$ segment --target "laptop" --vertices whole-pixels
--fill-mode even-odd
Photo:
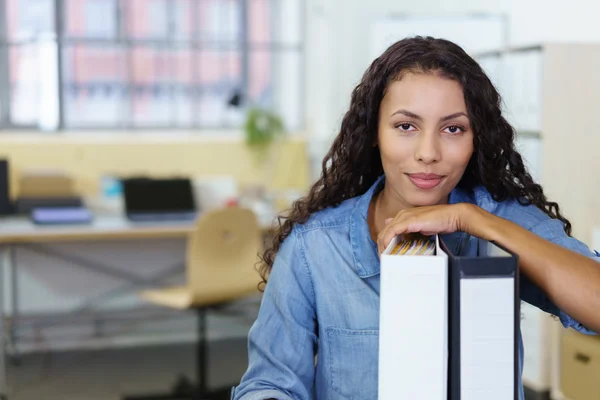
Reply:
[[[194,220],[197,216],[197,211],[192,186],[190,179],[184,178],[164,179],[142,178],[129,178],[123,180],[123,191],[126,217],[133,222],[187,221]]]

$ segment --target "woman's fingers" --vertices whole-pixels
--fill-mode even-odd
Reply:
[[[409,232],[407,229],[406,219],[401,216],[399,216],[389,223],[388,223],[386,227],[378,236],[378,249],[380,254],[386,249],[389,244],[396,236]]]
[[[386,226],[378,236],[378,249],[380,254],[384,251],[392,240],[398,235],[417,232],[429,236],[454,230],[451,225],[453,209],[446,205],[442,206],[419,207],[403,211],[390,221],[386,220]]]
[[[435,206],[418,207],[402,211],[393,219],[387,219],[385,227],[378,236],[377,244],[380,255],[384,251],[395,236],[409,233],[418,232],[428,236],[443,233],[448,233],[453,232],[459,229],[467,218],[467,210],[464,206],[454,205],[439,205]]]

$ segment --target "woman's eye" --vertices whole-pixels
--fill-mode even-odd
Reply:
[[[397,124],[397,128],[401,130],[402,131],[411,131],[415,130],[411,123],[403,123],[398,125]]]
[[[459,134],[464,132],[464,130],[462,127],[458,126],[449,126],[443,131],[452,134]]]

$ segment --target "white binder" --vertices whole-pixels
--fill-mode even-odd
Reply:
[[[447,394],[448,336],[448,258],[446,253],[440,249],[439,242],[436,236],[436,255],[393,255],[389,254],[396,245],[398,239],[393,240],[381,257],[379,365],[378,399],[383,400],[413,399],[426,400],[444,400]]]

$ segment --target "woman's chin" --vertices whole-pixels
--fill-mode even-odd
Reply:
[[[447,196],[440,196],[439,194],[435,195],[431,194],[432,195],[426,195],[420,194],[412,197],[408,202],[410,204],[414,207],[418,207],[438,205],[447,203]]]

